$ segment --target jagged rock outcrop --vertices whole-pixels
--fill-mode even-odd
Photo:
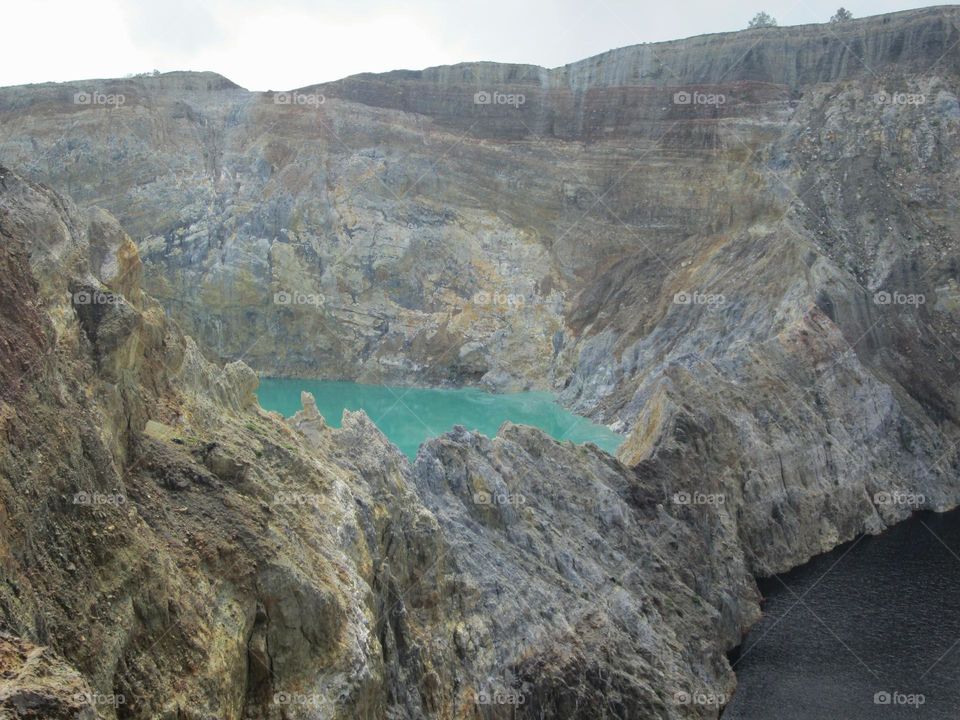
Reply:
[[[413,465],[361,414],[346,414],[338,430],[325,424],[307,394],[302,412],[288,421],[260,409],[250,394],[256,377],[240,362],[221,369],[209,364],[135,283],[116,291],[140,266],[127,238],[115,235],[109,252],[73,203],[4,169],[0,189],[0,231],[6,273],[0,279],[5,387],[0,461],[0,628],[0,710],[15,717],[165,718],[604,717],[611,713],[668,718],[714,716],[735,682],[724,655],[756,617],[758,596],[729,521],[677,507],[660,487],[596,448],[556,442],[535,429],[506,425],[494,440],[458,429],[425,445]],[[709,693],[719,699],[707,708],[682,700],[690,692]],[[97,211],[97,227],[114,225]]]
[[[708,409],[675,406],[666,392],[644,404],[651,448],[632,469],[594,448],[557,443],[536,430],[508,425],[492,440],[459,429],[424,446],[412,466],[361,414],[346,414],[339,430],[326,426],[308,395],[302,412],[289,421],[259,410],[251,394],[257,378],[240,362],[221,369],[209,364],[135,282],[117,291],[141,266],[125,236],[88,230],[115,226],[99,211],[96,225],[56,194],[2,170],[0,221],[6,270],[2,286],[4,386],[0,502],[3,511],[0,622],[15,644],[40,643],[65,661],[41,686],[20,668],[4,677],[4,708],[26,718],[38,706],[51,713],[92,710],[104,718],[175,717],[601,717],[611,714],[662,718],[713,717],[735,686],[724,652],[736,644],[759,611],[751,570],[788,564],[861,528],[858,513],[873,530],[903,514],[898,507],[876,509],[856,482],[830,488],[801,462],[784,464],[780,498],[759,478],[739,479],[756,460],[739,454],[736,417],[720,424]],[[717,383],[723,404],[756,405]],[[949,484],[928,488],[936,502],[955,503]],[[706,490],[715,502],[685,502]],[[677,373],[676,386],[702,381]],[[708,460],[717,474],[697,476]]]

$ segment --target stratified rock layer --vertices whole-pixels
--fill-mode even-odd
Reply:
[[[957,304],[947,250],[957,228],[947,198],[956,181],[958,9],[949,7],[887,15],[835,26],[762,29],[624,48],[553,70],[488,62],[356,77],[291,93],[250,93],[209,72],[0,89],[0,158],[88,204],[111,210],[136,240],[147,268],[146,286],[213,358],[244,361],[267,373],[415,383],[484,383],[496,388],[563,388],[568,401],[610,422],[632,426],[636,413],[630,401],[658,367],[693,351],[712,359],[731,355],[732,344],[773,342],[782,326],[800,321],[828,278],[805,271],[815,257],[825,256],[857,306],[880,288],[926,294],[941,313]],[[677,292],[722,294],[728,303],[714,313],[672,303]],[[892,322],[893,307],[833,318],[839,324]]]

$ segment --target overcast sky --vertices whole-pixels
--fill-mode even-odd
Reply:
[[[0,85],[110,77],[154,70],[213,70],[251,90],[290,89],[366,71],[410,69],[475,60],[529,63],[554,67],[621,46],[743,28],[757,10],[767,10],[782,26],[826,21],[839,5],[839,0],[735,0],[731,3],[714,0],[417,0],[29,0],[5,0],[0,21],[3,52]],[[925,6],[903,0],[842,1],[856,17]]]

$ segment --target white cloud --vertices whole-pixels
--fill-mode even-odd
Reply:
[[[161,2],[129,2],[123,4],[123,12],[131,39],[137,46],[154,49],[176,56],[182,54],[189,56],[206,47],[219,45],[226,40],[224,31],[217,18],[202,4],[193,0],[165,0]]]

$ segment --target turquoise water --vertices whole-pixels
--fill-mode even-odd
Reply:
[[[571,413],[556,403],[552,395],[544,392],[493,394],[476,389],[428,389],[367,385],[357,383],[296,379],[261,378],[257,396],[262,407],[289,416],[301,409],[300,394],[303,389],[314,395],[319,410],[330,426],[339,427],[343,409],[364,410],[381,431],[409,457],[414,458],[421,442],[461,425],[492,437],[505,421],[538,427],[555,438],[579,443],[590,442],[613,454],[623,438],[607,428]]]

